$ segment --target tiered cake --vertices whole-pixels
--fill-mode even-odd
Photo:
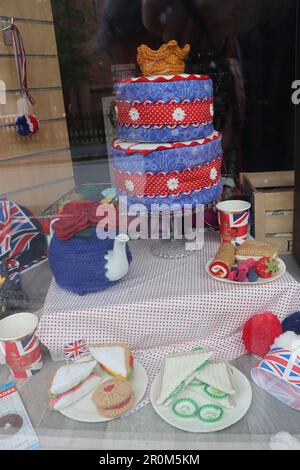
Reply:
[[[186,204],[207,204],[218,198],[222,191],[221,170],[222,158],[221,135],[213,129],[213,85],[209,76],[178,73],[172,75],[157,75],[145,76],[118,81],[115,85],[116,105],[118,120],[118,139],[113,142],[112,157],[116,185],[120,195],[127,195],[129,204],[143,203],[150,209],[151,204],[178,204],[182,206]],[[171,40],[171,53],[179,55],[183,51]],[[169,70],[180,70],[171,66]],[[164,45],[164,55],[168,45]],[[158,59],[152,62],[157,66]],[[161,51],[156,51],[158,58]]]

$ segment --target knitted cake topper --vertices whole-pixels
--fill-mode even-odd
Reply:
[[[186,44],[181,50],[176,40],[170,40],[167,44],[163,44],[156,52],[144,44],[138,47],[137,52],[137,61],[144,76],[152,75],[171,74],[179,74],[184,73],[185,67],[184,59],[190,53],[190,45]]]

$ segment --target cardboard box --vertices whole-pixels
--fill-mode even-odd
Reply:
[[[278,172],[240,173],[240,181],[244,195],[248,198],[252,205],[252,224],[251,233],[256,240],[268,241],[277,243],[281,254],[292,253],[293,236],[294,202],[295,171],[282,171]]]

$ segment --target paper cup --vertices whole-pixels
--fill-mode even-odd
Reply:
[[[236,246],[239,246],[246,241],[248,233],[248,227],[251,204],[249,202],[240,200],[229,200],[227,201],[223,201],[217,204],[219,227],[220,234],[222,243],[231,243]]]
[[[0,346],[5,359],[6,364],[10,367],[12,373],[15,378],[27,378],[36,374],[41,368],[43,364],[39,339],[36,334],[36,330],[38,325],[38,320],[37,316],[31,313],[24,312],[12,315],[11,315],[0,321]]]

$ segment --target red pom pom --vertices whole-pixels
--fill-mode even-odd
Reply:
[[[242,338],[247,352],[255,354],[263,358],[268,352],[276,337],[280,336],[282,333],[282,326],[277,316],[270,312],[266,312],[255,315],[248,320],[244,326]]]

